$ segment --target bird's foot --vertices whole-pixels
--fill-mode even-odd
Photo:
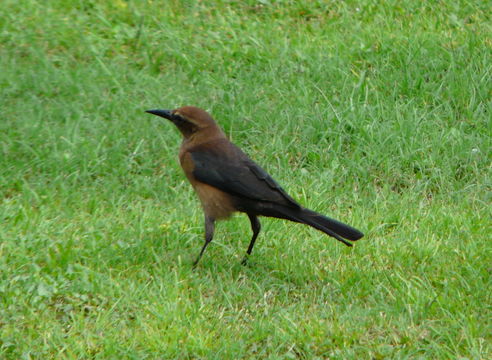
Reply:
[[[248,260],[249,257],[246,255],[245,255],[241,262],[241,265],[245,266],[246,264],[247,266]]]

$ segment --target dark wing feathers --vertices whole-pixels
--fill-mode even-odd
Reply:
[[[264,170],[247,157],[243,152],[236,147],[232,148],[233,154],[217,151],[213,149],[204,147],[190,151],[194,164],[193,176],[199,181],[208,184],[228,193],[238,196],[260,201],[271,202],[281,204],[286,206],[300,208],[299,204],[287,194],[275,180]]]

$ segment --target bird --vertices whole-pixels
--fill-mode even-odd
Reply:
[[[353,246],[348,240],[355,241],[363,237],[363,233],[351,226],[313,211],[302,206],[287,193],[267,172],[253,161],[237,146],[231,142],[209,113],[202,109],[194,106],[184,106],[173,110],[153,109],[146,112],[169,120],[177,127],[183,137],[179,153],[179,161],[184,173],[200,199],[204,214],[205,240],[200,252],[193,264],[194,269],[214,236],[216,221],[226,219],[236,212],[246,213],[251,223],[252,237],[241,264],[247,263],[261,229],[260,216],[279,218],[308,225],[332,237],[348,246]]]

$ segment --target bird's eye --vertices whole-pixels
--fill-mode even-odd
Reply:
[[[175,113],[174,116],[173,116],[176,121],[181,122],[186,122],[186,119],[179,114],[177,113]]]

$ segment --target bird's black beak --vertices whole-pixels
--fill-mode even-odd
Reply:
[[[152,110],[146,110],[146,112],[151,114],[165,118],[172,121],[176,120],[176,116],[172,114],[172,111],[170,110],[165,110],[156,109]]]

